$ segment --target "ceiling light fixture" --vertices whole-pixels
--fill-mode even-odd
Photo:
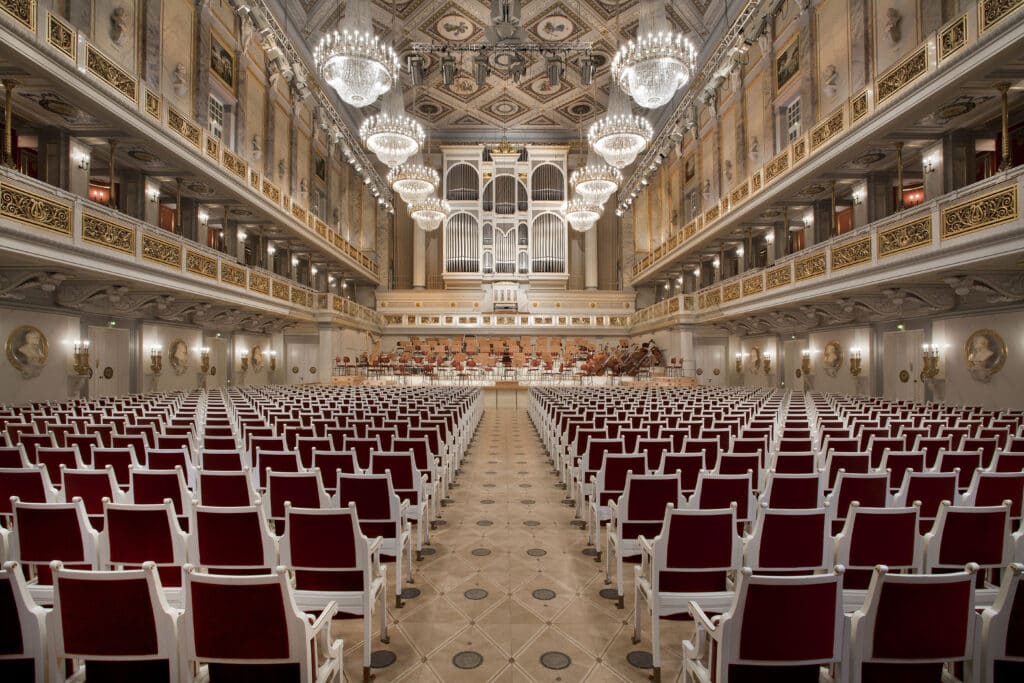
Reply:
[[[321,75],[331,86],[342,100],[355,107],[364,107],[371,104],[398,83],[400,65],[395,51],[373,34],[369,0],[350,0],[344,21],[346,28],[340,31],[332,31],[323,37],[314,52],[314,60]]]
[[[411,204],[422,201],[432,194],[440,185],[440,178],[438,172],[432,168],[421,164],[403,164],[390,170],[387,176],[387,181],[394,191],[398,193],[407,204]]]
[[[580,232],[586,232],[594,227],[602,212],[602,207],[588,198],[580,197],[575,197],[562,206],[562,215],[572,228]]]
[[[621,185],[623,180],[621,172],[617,169],[605,164],[596,163],[589,158],[587,164],[574,172],[570,178],[570,185],[575,193],[602,206]]]
[[[408,158],[419,151],[425,139],[424,129],[416,120],[404,114],[404,101],[399,88],[395,88],[386,100],[382,113],[365,118],[360,130],[360,136],[365,144],[383,163],[392,168],[404,163]]]
[[[680,33],[671,31],[665,12],[665,3],[654,0],[642,0],[640,22],[637,37],[621,47],[611,63],[612,76],[622,90],[631,96],[638,105],[650,109],[661,107],[669,102],[677,91],[689,81],[696,69],[696,51],[691,42]]]
[[[654,134],[653,129],[647,119],[631,114],[628,99],[619,90],[613,89],[609,99],[608,113],[590,126],[588,137],[591,147],[601,155],[607,163],[618,169],[624,168],[632,163],[640,152],[648,145]]]
[[[410,215],[414,220],[417,227],[425,231],[432,231],[437,229],[443,221],[447,219],[451,212],[448,202],[435,197],[427,197],[421,201],[410,204],[409,209]]]
[[[547,75],[550,86],[556,88],[560,86],[565,67],[564,57],[560,55],[549,55],[545,57]]]
[[[482,88],[486,83],[486,81],[490,73],[490,68],[487,56],[481,53],[476,55],[473,60],[474,76],[477,85]]]
[[[457,70],[455,57],[446,53],[441,58],[441,71],[443,84],[449,86],[453,84],[456,76]]]

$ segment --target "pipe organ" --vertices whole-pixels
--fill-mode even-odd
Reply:
[[[532,146],[516,148],[504,143],[495,147],[477,146],[443,146],[443,191],[453,210],[443,229],[444,278],[447,287],[471,287],[494,282],[511,282],[563,288],[568,280],[568,228],[559,211],[567,196],[567,146]]]

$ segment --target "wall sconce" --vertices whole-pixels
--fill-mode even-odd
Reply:
[[[161,348],[157,346],[150,347],[150,367],[151,373],[155,376],[160,376],[162,369],[162,352]]]
[[[858,206],[862,204],[864,200],[864,193],[860,190],[852,192],[852,198],[853,204]]]
[[[712,260],[712,265],[715,269],[719,268],[720,264],[720,261],[717,257]]]
[[[76,156],[76,161],[77,167],[81,170],[88,171],[90,167],[90,155],[83,153],[81,153]]]
[[[743,359],[743,354],[739,352],[735,354],[735,368],[737,373],[742,375]]]
[[[86,340],[82,341],[79,340],[74,342],[73,369],[76,375],[83,376],[88,375],[90,369],[89,365],[90,361],[89,354],[90,341]]]
[[[210,367],[210,350],[207,346],[200,349],[200,372],[205,375],[209,373]]]
[[[923,368],[921,374],[923,380],[929,380],[935,378],[939,373],[938,360],[939,362],[939,346],[932,344],[924,344],[922,347],[922,354]]]
[[[804,349],[801,353],[801,368],[802,372],[805,376],[810,374],[811,364],[811,353],[810,349]]]
[[[277,352],[272,349],[269,353],[270,358],[269,361],[269,370],[272,372],[276,370],[276,358]]]
[[[147,197],[149,202],[153,204],[158,204],[160,197],[160,190],[157,188],[151,188],[147,190]]]
[[[861,364],[861,349],[854,347],[849,350],[849,362],[850,374],[854,377],[858,377],[861,373],[862,369]]]
[[[205,226],[208,224],[209,218],[209,214],[205,211],[199,211],[197,215],[198,221],[200,225]]]
[[[772,354],[769,352],[765,352],[762,356],[762,365],[764,374],[769,375],[772,371],[771,365],[772,359]]]
[[[775,240],[775,236],[773,232],[769,232],[764,235],[765,242],[769,245],[773,244]]]
[[[925,174],[934,173],[936,166],[936,160],[935,156],[931,156],[923,158],[922,162],[923,168]]]
[[[267,250],[268,254],[272,255],[276,253],[276,249],[275,245],[271,244],[267,245]]]

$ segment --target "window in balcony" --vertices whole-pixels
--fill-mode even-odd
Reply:
[[[215,96],[211,94],[209,98],[208,125],[210,134],[219,140],[222,140],[224,136],[224,126],[225,110],[224,103]]]
[[[798,97],[784,107],[784,118],[786,129],[786,137],[789,142],[793,141],[801,134],[801,105],[800,98]]]

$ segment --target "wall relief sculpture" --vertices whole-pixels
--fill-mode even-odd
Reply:
[[[44,333],[34,326],[25,325],[15,328],[9,335],[6,342],[6,354],[8,361],[21,375],[25,379],[31,379],[39,376],[45,366],[48,359],[48,342]]]

